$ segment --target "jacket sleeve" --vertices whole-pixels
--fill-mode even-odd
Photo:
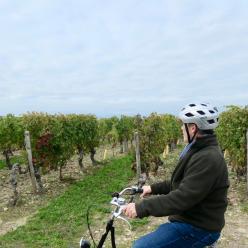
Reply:
[[[190,163],[186,168],[184,173],[184,177],[177,189],[171,191],[166,195],[152,196],[137,203],[136,202],[136,206],[137,216],[141,218],[149,215],[156,216],[166,216],[170,215],[179,214],[195,205],[205,198],[210,191],[214,184],[218,175],[218,167],[219,163],[212,158],[214,157],[207,154],[204,155],[192,157],[192,161]]]
[[[166,180],[166,181],[161,182],[152,184],[151,187],[152,193],[153,195],[164,194],[168,194],[170,191],[170,182]]]

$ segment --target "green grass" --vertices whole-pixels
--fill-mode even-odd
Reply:
[[[14,156],[10,158],[10,160],[12,164],[16,163],[23,164],[27,163],[26,158],[21,155],[17,155],[19,156]],[[7,168],[6,162],[5,159],[4,160],[0,160],[0,169]]]
[[[110,163],[99,169],[94,171],[91,175],[87,175],[83,180],[72,185],[64,194],[50,202],[47,207],[40,209],[36,215],[25,225],[12,232],[0,237],[0,247],[16,247],[41,248],[50,247],[55,248],[70,247],[78,242],[82,234],[87,231],[86,216],[87,207],[93,204],[100,206],[96,208],[92,207],[91,211],[91,215],[100,215],[108,211],[106,204],[111,200],[111,196],[106,192],[112,192],[120,190],[126,185],[133,176],[130,165],[132,160],[130,156],[119,159],[113,160]]]
[[[4,160],[0,160],[0,169],[2,169],[6,167],[6,164]]]

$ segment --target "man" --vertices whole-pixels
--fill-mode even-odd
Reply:
[[[208,104],[189,104],[182,109],[179,116],[183,123],[182,127],[184,140],[188,143],[181,154],[177,165],[172,175],[171,180],[153,184],[150,186],[143,186],[143,193],[141,197],[149,196],[137,203],[129,203],[123,212],[130,218],[150,216],[169,216],[169,222],[159,226],[157,230],[140,238],[134,243],[133,248],[181,248],[196,247],[201,248],[212,244],[220,237],[220,233],[224,225],[224,215],[227,205],[227,192],[229,185],[227,167],[221,151],[219,147],[213,130],[218,126],[218,109]]]

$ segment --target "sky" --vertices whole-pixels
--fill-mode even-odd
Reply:
[[[138,114],[147,115],[152,112],[177,114],[186,103],[205,102],[213,104],[222,110],[228,105],[248,105],[248,0],[242,0],[169,0],[32,0],[0,0],[0,115],[11,113],[17,115],[32,111],[54,113],[66,113],[94,114],[101,118],[116,115],[133,115]]]

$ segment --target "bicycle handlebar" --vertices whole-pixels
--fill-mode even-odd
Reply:
[[[110,203],[116,206],[116,208],[112,215],[112,219],[117,218],[118,218],[128,223],[131,229],[131,226],[128,220],[120,215],[122,214],[123,209],[127,204],[126,199],[121,197],[122,195],[126,195],[127,192],[129,192],[128,196],[129,195],[133,196],[132,197],[130,201],[127,203],[131,203],[133,201],[134,197],[133,197],[134,195],[139,193],[143,193],[143,189],[138,187],[139,186],[131,186],[133,187],[128,187],[124,189],[120,192],[116,192],[112,194],[113,198]]]

